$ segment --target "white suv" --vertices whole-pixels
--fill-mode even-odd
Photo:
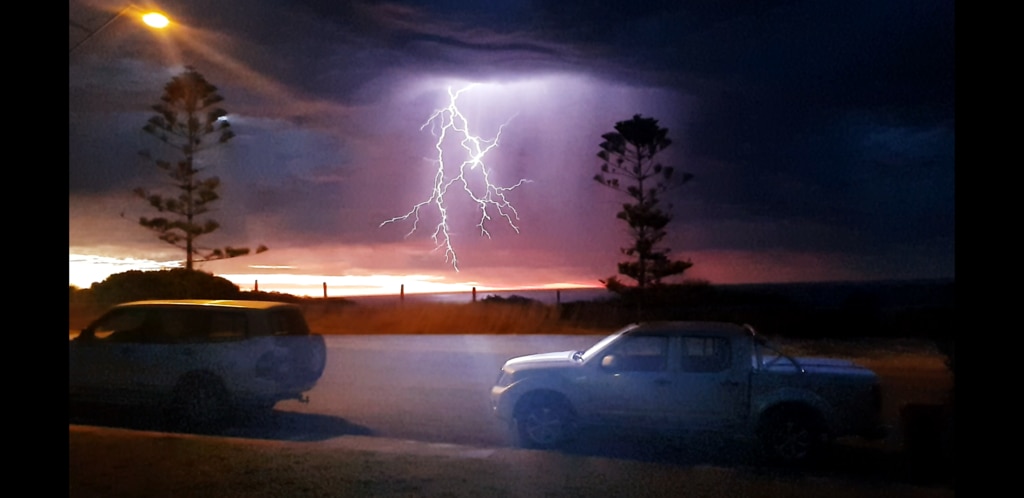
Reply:
[[[311,333],[299,306],[290,303],[232,300],[158,300],[120,304],[109,310],[69,342],[69,401],[121,405],[147,405],[163,408],[172,420],[185,427],[219,426],[242,409],[270,410],[279,400],[292,399],[306,400],[305,392],[313,388],[323,372],[326,360],[326,347],[322,336]]]

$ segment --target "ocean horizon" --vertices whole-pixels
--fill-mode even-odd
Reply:
[[[841,305],[853,295],[874,295],[883,305],[900,306],[922,306],[952,303],[954,279],[942,279],[889,280],[857,281],[729,284],[708,284],[719,291],[761,293],[777,295],[798,303],[816,306],[833,307]],[[588,288],[491,290],[432,293],[414,293],[366,296],[348,296],[343,298],[361,304],[390,304],[399,302],[420,303],[469,303],[495,297],[506,299],[517,297],[533,300],[546,305],[555,305],[581,301],[595,301],[615,298],[615,294],[602,287]]]
[[[520,297],[530,299],[548,305],[553,305],[575,301],[588,301],[613,298],[614,294],[604,288],[568,288],[566,289],[528,289],[473,291],[430,293],[405,293],[403,297],[400,293],[385,295],[359,296],[346,296],[342,298],[361,304],[386,304],[398,302],[427,303],[471,303],[474,299],[481,301],[489,297],[498,297],[506,299],[514,297]]]

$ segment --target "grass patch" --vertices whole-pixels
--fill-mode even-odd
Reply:
[[[613,329],[588,327],[574,322],[560,319],[557,307],[535,303],[519,304],[478,302],[461,304],[443,303],[402,303],[372,306],[351,305],[337,306],[318,304],[304,305],[304,311],[312,331],[323,334],[599,334]]]

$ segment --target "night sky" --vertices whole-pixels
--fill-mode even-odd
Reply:
[[[173,24],[160,32],[141,25],[133,7],[96,32],[127,3],[102,0],[71,0],[69,20],[69,139],[69,281],[81,287],[127,269],[155,268],[183,260],[184,254],[137,224],[138,217],[157,214],[131,193],[135,187],[157,188],[168,181],[139,151],[174,160],[172,150],[141,130],[169,80],[191,65],[218,88],[236,138],[197,157],[223,184],[218,209],[211,215],[223,228],[199,240],[211,246],[269,246],[266,253],[204,264],[198,267],[249,288],[319,295],[321,282],[329,282],[333,294],[367,293],[363,286],[391,289],[403,282],[408,292],[449,289],[592,286],[614,274],[630,235],[615,214],[629,198],[594,182],[602,135],[636,114],[657,119],[674,143],[658,159],[695,179],[663,196],[673,218],[666,243],[671,257],[694,262],[683,277],[725,283],[940,278],[954,277],[954,12],[952,0],[778,1],[401,1],[251,0],[136,2],[166,12]],[[436,129],[427,121],[461,89],[456,106],[478,138],[499,141],[469,180],[479,183],[485,167],[493,184],[504,188],[515,215],[511,223],[492,210],[481,234],[481,211],[453,188],[444,196],[455,261],[431,237],[440,217],[427,205],[414,232],[411,219],[382,224],[430,198],[438,158]],[[461,149],[451,141],[442,146],[448,166]]]

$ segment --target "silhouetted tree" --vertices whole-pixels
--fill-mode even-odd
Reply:
[[[219,229],[219,223],[211,219],[197,219],[210,210],[210,205],[219,199],[220,179],[215,176],[203,178],[199,173],[208,168],[198,166],[196,155],[204,149],[225,143],[234,136],[226,117],[228,112],[216,105],[223,100],[215,87],[193,68],[187,66],[185,71],[165,85],[161,102],[151,107],[157,112],[142,129],[181,153],[181,159],[174,163],[153,158],[147,150],[140,153],[152,161],[172,178],[176,195],[166,196],[137,187],[134,192],[161,213],[168,213],[170,217],[140,218],[139,224],[155,232],[161,240],[185,250],[185,269],[192,270],[194,260],[199,262],[243,256],[250,253],[250,249],[229,247],[213,249],[198,247],[196,239]],[[266,246],[260,245],[255,253],[266,251]]]
[[[611,291],[624,295],[636,291],[642,296],[649,287],[659,285],[665,277],[681,274],[693,265],[688,261],[674,261],[668,258],[669,248],[659,247],[667,233],[665,227],[671,220],[671,215],[661,208],[660,194],[691,179],[693,175],[686,173],[673,179],[674,168],[660,164],[656,159],[657,154],[671,145],[667,129],[659,126],[657,119],[641,117],[638,113],[631,120],[617,122],[614,132],[604,134],[598,155],[602,160],[601,172],[593,177],[598,183],[626,194],[633,200],[629,203],[625,203],[617,216],[628,224],[633,239],[631,245],[621,248],[621,252],[632,259],[618,264],[618,273],[636,281],[636,287],[632,288],[614,276],[601,281]]]

